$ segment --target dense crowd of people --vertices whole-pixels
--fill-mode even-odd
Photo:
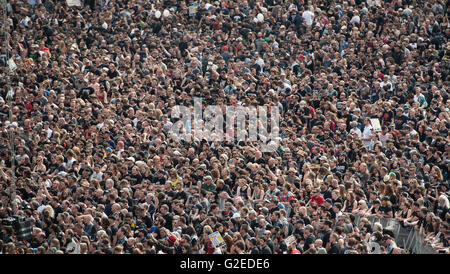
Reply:
[[[373,243],[378,243],[381,253],[393,254],[405,252],[388,228],[368,220],[372,217],[395,219],[403,228],[418,231],[436,252],[449,253],[449,170],[450,152],[449,81],[450,31],[446,1],[387,0],[307,1],[247,0],[200,1],[82,0],[80,6],[68,6],[66,1],[46,0],[12,0],[7,3],[8,21],[1,29],[9,43],[2,51],[0,114],[0,219],[18,215],[30,221],[33,228],[31,240],[19,240],[13,226],[1,224],[0,252],[4,254],[120,254],[124,253],[141,254],[271,254],[290,253],[313,254],[368,254]],[[275,152],[263,152],[260,143],[247,140],[212,142],[196,135],[191,141],[174,141],[170,129],[179,120],[170,115],[175,106],[192,107],[194,98],[202,98],[204,105],[278,107],[280,142]],[[209,235],[218,231],[224,242],[212,240]],[[11,130],[14,134],[14,160],[10,138]]]

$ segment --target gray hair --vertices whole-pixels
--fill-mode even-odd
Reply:
[[[383,228],[382,224],[379,222],[375,222],[373,225],[373,229],[374,233],[376,231],[382,232]]]

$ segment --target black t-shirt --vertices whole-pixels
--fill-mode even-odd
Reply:
[[[141,184],[139,183],[141,183],[143,179],[141,175],[139,174],[132,174],[130,177],[130,181],[131,185]]]
[[[164,227],[170,230],[171,232],[172,230],[172,223],[173,215],[170,213],[165,214],[167,215],[162,215],[163,219],[164,217],[165,223]]]
[[[107,74],[108,77],[111,78],[111,79],[119,76],[119,72],[118,74],[117,70],[111,71],[110,69]]]
[[[332,230],[328,230],[330,231],[325,231],[323,236],[322,238],[323,244],[322,246],[326,247],[327,243],[330,241],[330,237],[332,233]]]
[[[331,207],[331,208],[327,210],[330,214],[331,219],[334,220],[336,218],[336,214],[333,209],[333,207]]]
[[[294,235],[300,235],[301,239],[303,239],[304,231],[303,227],[302,229],[300,229],[297,227],[296,226],[293,232]]]
[[[174,199],[183,199],[183,201],[186,201],[187,199],[187,193],[184,191],[180,191],[182,192],[176,192],[174,196]]]
[[[443,221],[445,218],[446,213],[450,210],[448,208],[440,206],[441,205],[437,205],[435,208],[435,214],[441,218]]]
[[[149,213],[145,213],[147,214],[143,217],[140,217],[140,216],[137,218],[139,222],[140,221],[143,225],[144,223],[146,227],[149,228],[153,225],[153,221]]]
[[[328,189],[322,192],[321,193],[324,199],[330,198],[330,199],[332,198],[332,194],[330,190]]]
[[[86,87],[81,89],[78,95],[78,97],[83,99],[87,99],[90,97],[88,96],[92,94],[96,91],[91,87]]]
[[[156,176],[155,175],[152,179],[152,183],[154,183],[160,185],[164,185],[167,179],[166,180],[165,176],[160,177]]]
[[[307,251],[310,247],[310,245],[314,243],[315,239],[315,236],[312,234],[310,234],[305,240],[303,248],[304,251]]]
[[[266,245],[266,246],[261,249],[261,254],[272,254],[272,251],[269,246]]]
[[[106,254],[113,254],[112,248],[102,248],[104,249],[100,250]]]
[[[347,163],[343,162],[341,162],[336,166],[336,170],[342,174],[344,174],[345,173],[348,166]]]
[[[342,204],[343,206],[344,203],[342,198],[340,197],[339,196],[336,200],[332,200],[333,205],[337,203],[338,202]],[[331,208],[330,213],[332,210]]]
[[[397,130],[401,130],[402,129],[402,125],[407,122],[408,119],[409,118],[404,115],[399,115],[401,116],[396,116],[394,121],[395,125],[395,129]]]
[[[340,248],[338,243],[333,243],[331,246],[329,252],[328,250],[328,254],[340,254]]]
[[[379,211],[383,214],[389,214],[387,213],[392,212],[392,207],[388,206],[380,206]]]
[[[370,212],[371,214],[375,214],[379,212],[380,212],[381,208],[380,206],[378,209],[374,207],[373,207],[371,211]]]
[[[256,247],[255,247],[251,249],[250,254],[260,254],[260,250]]]
[[[449,243],[448,238],[447,236],[446,238],[444,234],[441,234],[439,238],[440,238],[440,242],[444,244],[442,245],[446,248],[450,247],[449,246]]]

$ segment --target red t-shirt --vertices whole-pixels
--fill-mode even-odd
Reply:
[[[319,195],[317,198],[313,196],[311,199],[311,202],[315,202],[318,205],[322,205],[324,203],[324,199],[322,195]]]
[[[284,192],[280,192],[280,194],[278,196],[279,201],[282,202],[288,202],[290,201],[295,197],[291,194],[293,193],[287,192],[289,193]]]

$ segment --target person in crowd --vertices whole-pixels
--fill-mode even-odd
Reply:
[[[22,241],[13,226],[3,222],[0,228],[0,253],[76,254],[277,254],[281,253],[322,254],[360,254],[373,253],[369,246],[376,242],[381,253],[396,254],[404,252],[403,243],[381,225],[386,220],[400,223],[402,229],[418,231],[426,238],[423,244],[438,252],[448,253],[449,218],[450,114],[449,108],[450,34],[445,3],[441,1],[261,1],[142,1],[80,1],[80,6],[68,5],[66,1],[29,1],[7,0],[7,24],[1,28],[8,33],[7,47],[2,47],[0,61],[0,219],[18,215],[30,221],[33,233],[30,239]],[[259,131],[256,140],[246,132],[251,126],[220,119],[219,113],[250,117],[238,109],[257,109],[274,125],[270,139]],[[218,245],[209,236],[218,231],[225,241]],[[212,120],[222,127],[210,127]],[[288,246],[284,240],[295,238]]]

